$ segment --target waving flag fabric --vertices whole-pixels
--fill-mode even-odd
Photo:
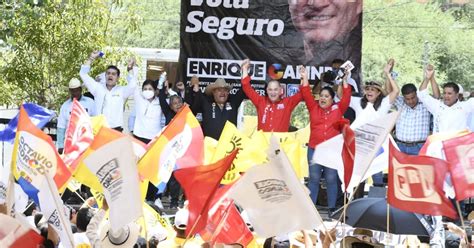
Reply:
[[[158,138],[150,145],[148,150],[140,160],[138,164],[140,173],[148,178],[153,184],[158,186],[159,191],[162,192],[172,173],[176,169],[191,167],[202,164],[204,147],[202,130],[199,123],[189,108],[186,105],[174,118],[168,125]]]
[[[21,106],[18,123],[18,128],[14,145],[12,163],[12,171],[16,179],[22,177],[29,182],[35,187],[38,188],[40,183],[43,179],[42,175],[47,174],[53,178],[58,189],[61,189],[67,182],[71,175],[71,173],[65,165],[57,152],[52,140],[51,137],[43,132],[33,124],[27,114],[25,109]]]
[[[22,105],[22,107],[30,118],[32,123],[40,129],[44,127],[55,115],[54,111],[50,110],[38,105],[31,103],[26,103]],[[9,123],[7,127],[4,130],[0,131],[0,141],[3,141],[13,143],[16,135],[16,131],[19,121],[19,114],[17,114]]]

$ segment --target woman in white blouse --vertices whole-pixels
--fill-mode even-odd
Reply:
[[[151,80],[146,80],[143,84],[141,90],[138,87],[134,94],[135,106],[135,121],[134,125],[133,132],[134,137],[144,142],[145,143],[149,143],[161,130],[161,126],[162,112],[160,104],[158,97],[155,96],[155,92],[157,87],[155,82]]]
[[[386,88],[391,90],[388,92],[383,88],[382,84],[376,81],[370,81],[365,83],[364,88],[364,93],[363,97],[351,97],[350,107],[355,111],[356,117],[355,121],[350,125],[353,130],[367,123],[369,123],[387,114],[399,93],[399,87],[391,75],[391,72],[394,65],[394,60],[390,59],[384,68],[383,73],[386,79]],[[378,173],[372,176],[375,185],[383,185],[383,173]]]

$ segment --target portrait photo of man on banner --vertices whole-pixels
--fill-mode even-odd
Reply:
[[[261,94],[265,94],[264,83],[274,79],[284,84],[285,91],[291,95],[299,81],[298,65],[306,66],[311,82],[322,81],[326,71],[331,83],[335,83],[338,70],[345,61],[351,61],[354,66],[350,77],[357,83],[355,90],[360,90],[362,35],[362,0],[313,1],[309,0],[277,0],[269,4],[263,1],[245,0],[241,1],[181,1],[181,13],[179,75],[188,82],[194,75],[199,78],[201,88],[222,77],[233,86],[235,92],[240,86],[240,64],[243,59],[248,58],[252,61],[249,73],[253,80],[252,84]]]

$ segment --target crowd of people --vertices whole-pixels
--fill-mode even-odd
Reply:
[[[291,113],[300,102],[304,102],[309,112],[310,128],[310,136],[307,142],[309,174],[308,186],[311,199],[315,205],[327,204],[330,217],[339,206],[338,200],[341,196],[341,184],[336,170],[312,162],[315,150],[318,145],[341,133],[341,129],[344,124],[350,124],[353,129],[381,117],[395,109],[401,112],[392,135],[400,150],[406,154],[417,155],[429,135],[435,133],[465,130],[474,130],[474,98],[461,98],[459,85],[452,82],[442,84],[442,95],[436,80],[435,68],[430,65],[423,70],[424,78],[419,87],[411,83],[404,84],[400,90],[393,76],[394,60],[389,60],[383,69],[384,82],[373,81],[365,82],[361,96],[359,96],[357,87],[352,81],[350,71],[342,69],[342,77],[327,77],[327,73],[311,87],[305,67],[298,67],[301,78],[300,90],[294,96],[284,97],[283,85],[277,80],[270,80],[265,86],[266,92],[265,96],[261,96],[253,89],[249,72],[251,60],[244,60],[241,66],[242,77],[241,88],[234,94],[230,94],[232,86],[223,79],[218,79],[201,91],[198,77],[192,77],[188,86],[180,81],[170,85],[166,78],[166,73],[162,73],[159,80],[145,80],[139,88],[137,81],[138,71],[135,60],[131,59],[127,66],[127,85],[123,86],[117,84],[121,73],[117,66],[107,66],[104,79],[99,81],[90,76],[91,64],[101,55],[94,51],[82,66],[79,74],[82,82],[74,78],[69,83],[70,98],[61,106],[58,119],[58,131],[57,148],[61,154],[64,147],[64,136],[72,106],[72,98],[77,99],[90,116],[104,115],[110,128],[123,132],[123,113],[126,100],[132,95],[134,99],[134,107],[128,124],[133,137],[147,144],[169,123],[180,109],[187,104],[195,115],[201,115],[201,126],[204,135],[218,140],[227,120],[237,125],[238,109],[244,99],[248,98],[256,107],[258,118],[257,129],[267,132],[289,132]],[[104,240],[118,246],[126,244],[133,245],[139,236],[130,225],[128,232],[136,234],[132,243],[127,242],[124,233],[113,233],[101,234],[97,229],[108,207],[104,200],[99,212],[90,207],[97,205],[93,198],[88,200],[79,208],[70,210],[70,218],[74,226],[74,238],[77,244],[90,245],[81,247],[105,247]],[[47,239],[46,247],[56,247],[60,241],[53,234],[39,214],[35,214],[33,205],[25,213]],[[176,210],[183,205],[184,199],[178,181],[172,176],[167,185],[167,192],[171,199],[170,208]],[[151,236],[138,239],[136,246],[141,247],[148,242],[150,247],[154,247],[168,235],[161,230],[156,230]],[[151,183],[147,192],[146,200],[160,212],[163,208],[159,199],[163,197]],[[318,201],[322,177],[326,181],[327,203],[322,203]],[[384,186],[384,176],[382,172],[372,176],[374,186]],[[310,242],[309,234],[303,231],[304,243]],[[82,95],[83,85],[93,98]],[[179,237],[179,224],[183,222],[177,218],[175,228]],[[432,95],[428,91],[428,83],[431,87]],[[100,235],[105,235],[110,238],[106,239]]]

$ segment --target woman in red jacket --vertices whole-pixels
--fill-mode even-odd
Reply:
[[[334,102],[335,92],[331,87],[323,87],[319,94],[319,100],[315,100],[312,94],[309,86],[308,77],[305,67],[301,66],[300,71],[302,78],[302,85],[301,89],[302,95],[310,114],[310,138],[308,146],[309,178],[309,186],[311,199],[315,205],[316,203],[319,191],[320,177],[324,174],[327,183],[328,207],[331,214],[334,211],[336,206],[338,188],[338,175],[336,170],[311,162],[315,148],[319,144],[341,133],[338,123],[343,119],[343,114],[349,107],[351,95],[351,88],[347,82],[347,77],[344,77],[342,85],[343,89],[342,99],[337,103]]]

